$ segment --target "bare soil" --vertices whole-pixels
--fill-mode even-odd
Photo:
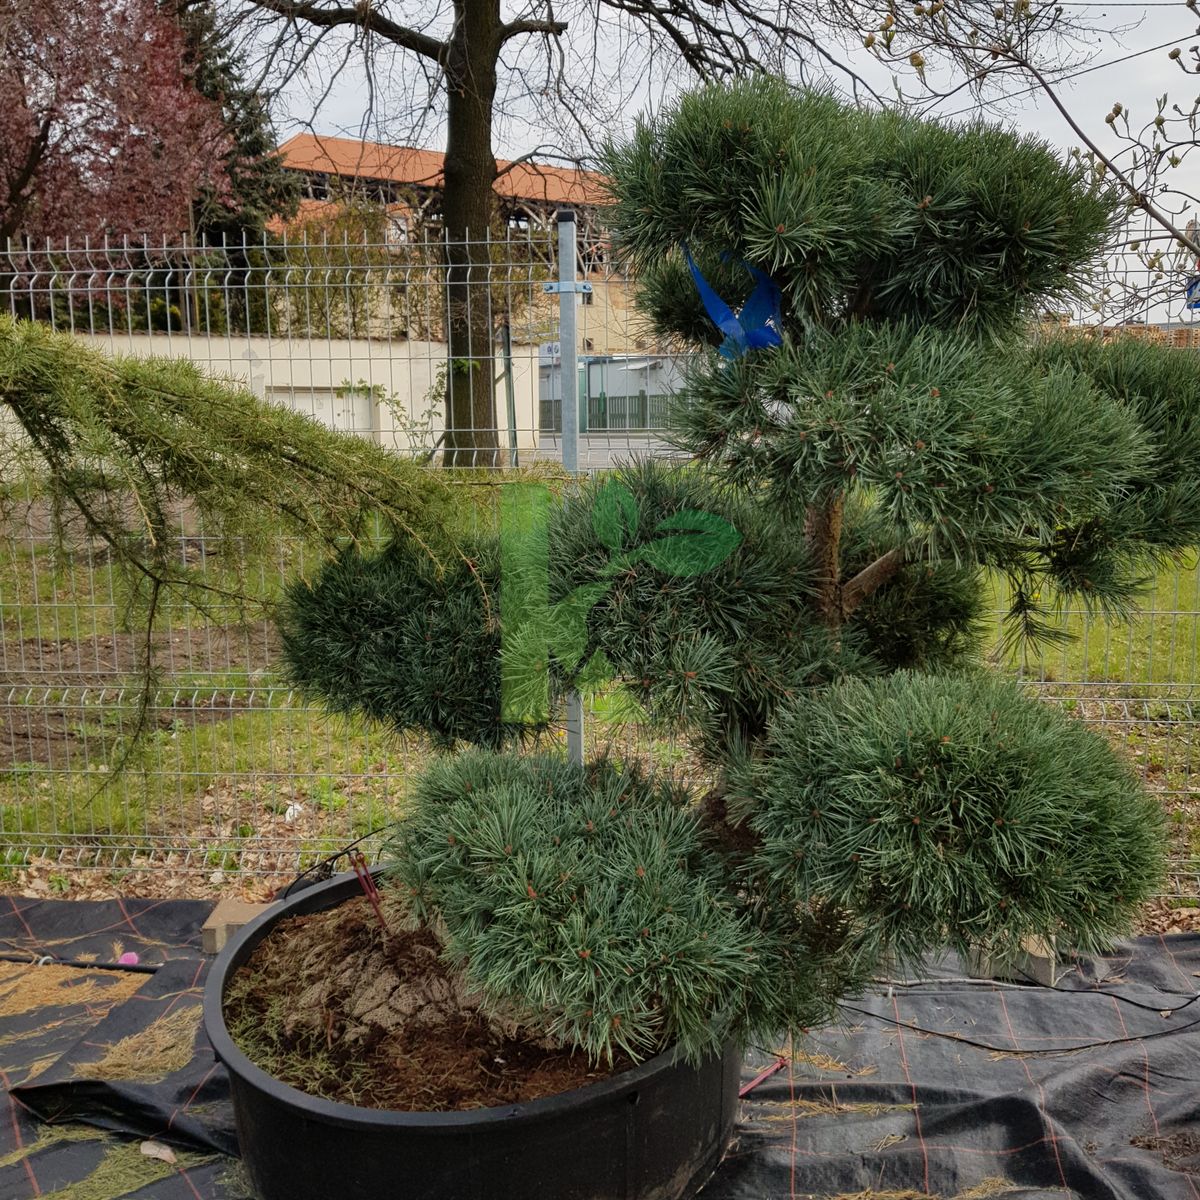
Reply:
[[[1130,1144],[1137,1147],[1157,1152],[1167,1167],[1176,1170],[1190,1172],[1195,1169],[1197,1159],[1200,1155],[1200,1134],[1187,1132],[1179,1132],[1164,1136],[1139,1136],[1132,1138]]]
[[[0,669],[6,684],[54,687],[69,686],[105,686],[137,676],[145,644],[144,633],[111,632],[78,639],[0,638]],[[268,668],[277,656],[278,639],[271,621],[265,619],[245,624],[215,625],[162,629],[155,634],[153,646],[156,667],[168,675],[181,672],[251,672]],[[8,634],[7,625],[0,625],[0,633]]]
[[[390,900],[385,912],[390,932],[385,932],[365,898],[357,898],[330,911],[282,920],[230,983],[225,1002],[226,1023],[243,1053],[273,1076],[306,1093],[359,1106],[405,1111],[448,1111],[496,1106],[542,1098],[588,1084],[632,1065],[628,1060],[596,1068],[582,1052],[555,1047],[516,1021],[483,1010],[479,997],[470,993],[461,976],[442,961],[440,943],[431,929],[403,929],[404,914]]]

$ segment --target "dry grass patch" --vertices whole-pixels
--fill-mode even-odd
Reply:
[[[878,1190],[870,1188],[854,1193],[842,1193],[828,1198],[828,1200],[941,1200],[937,1195],[911,1189],[891,1190]]]
[[[765,1114],[765,1121],[786,1121],[798,1118],[850,1115],[877,1116],[893,1112],[913,1112],[916,1106],[910,1103],[892,1103],[840,1101],[835,1097],[816,1100],[797,1099],[771,1102],[785,1111]]]
[[[951,1200],[986,1200],[986,1198],[1005,1194],[1017,1190],[1017,1186],[1013,1181],[997,1177],[989,1177],[973,1187],[957,1194]]]
[[[128,1142],[114,1142],[87,1177],[54,1191],[39,1193],[44,1200],[106,1200],[139,1192],[180,1171],[212,1161],[213,1155],[175,1150],[176,1162],[172,1164],[148,1157],[141,1152],[139,1139]],[[33,1156],[64,1143],[109,1141],[112,1136],[97,1128],[80,1124],[43,1125],[36,1140],[0,1157],[0,1169],[10,1168]]]
[[[0,962],[0,1017],[9,1017],[39,1009],[78,1005],[103,1005],[108,1008],[134,994],[147,980],[143,973],[106,971],[49,964],[41,966],[31,963]]]
[[[200,1005],[191,1005],[160,1017],[145,1029],[122,1039],[112,1045],[99,1060],[80,1066],[78,1073],[81,1077],[109,1080],[157,1080],[185,1067],[191,1061],[202,1011]]]
[[[818,1071],[846,1076],[862,1077],[877,1074],[878,1066],[870,1064],[855,1068],[828,1054],[821,1052],[808,1052],[794,1048],[790,1057],[793,1063],[810,1067]],[[787,1050],[779,1051],[779,1056],[787,1058]]]
[[[99,1129],[82,1125],[47,1125],[42,1127],[36,1141],[15,1148],[8,1153],[0,1157],[0,1170],[18,1164],[25,1158],[41,1152],[53,1144],[80,1141],[99,1141],[106,1135]]]
[[[940,1194],[909,1189],[893,1190],[878,1190],[870,1188],[854,1193],[841,1193],[835,1196],[830,1196],[826,1200],[943,1200]],[[1017,1190],[1017,1185],[1006,1179],[995,1177],[989,1177],[965,1191],[959,1192],[945,1200],[987,1200],[991,1197],[998,1196]]]
[[[155,1184],[184,1170],[212,1161],[214,1156],[176,1151],[176,1163],[169,1163],[142,1154],[139,1141],[117,1144],[106,1152],[90,1175],[53,1192],[42,1193],[43,1200],[111,1200],[115,1197],[141,1193]],[[104,1136],[98,1131],[92,1131],[93,1138]]]

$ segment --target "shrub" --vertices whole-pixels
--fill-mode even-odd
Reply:
[[[1005,952],[1030,933],[1093,949],[1122,931],[1162,875],[1162,824],[1125,765],[1100,738],[981,667],[978,643],[985,574],[1000,571],[1010,584],[1012,637],[1051,638],[1054,605],[1070,600],[1117,618],[1135,602],[1146,568],[1200,539],[1200,367],[1167,362],[1168,350],[1033,341],[1024,320],[1080,290],[1121,209],[1110,189],[1039,143],[980,125],[954,127],[856,109],[761,78],[689,94],[607,154],[614,247],[639,277],[640,300],[660,334],[701,348],[674,410],[674,440],[692,459],[684,466],[631,465],[579,486],[549,516],[547,629],[526,620],[519,633],[561,651],[552,682],[556,695],[606,662],[653,723],[688,730],[716,778],[703,797],[687,797],[628,768],[464,753],[420,780],[390,851],[416,917],[442,930],[448,953],[492,1004],[601,1057],[620,1047],[639,1057],[674,1041],[694,1058],[720,1041],[817,1024],[883,963],[949,944]],[[422,681],[435,625],[439,644],[496,654],[488,611],[454,598],[468,580],[422,575],[410,542],[373,561],[337,565],[325,615],[293,630],[288,651],[327,696],[405,727],[494,746],[505,740],[494,672],[434,716]],[[490,562],[478,538],[463,554]]]
[[[723,884],[719,860],[704,848],[700,822],[685,793],[601,761],[580,769],[557,758],[498,756],[469,753],[432,766],[413,791],[413,815],[401,823],[387,853],[415,916],[444,930],[445,951],[493,1005],[531,1020],[553,1037],[608,1059],[617,1048],[639,1057],[675,1042],[695,1058],[716,1049],[741,1022],[747,988],[756,975],[756,934]]]
[[[536,733],[528,725],[503,721],[500,706],[500,631],[496,606],[498,563],[495,543],[475,546],[473,560],[451,552],[439,560],[431,557],[427,544],[399,538],[378,554],[366,553],[351,545],[323,569],[313,583],[298,581],[290,586],[277,615],[288,677],[298,690],[336,712],[361,715],[387,724],[399,733],[425,732],[440,746],[449,748],[462,741],[493,747]]]
[[[873,942],[912,959],[946,942],[958,948],[987,942],[1011,951],[1026,935],[1058,935],[1066,944],[1094,951],[1128,927],[1137,909],[1162,881],[1162,811],[1101,737],[1058,709],[1024,696],[1015,684],[985,672],[949,677],[898,672],[883,679],[843,681],[823,694],[798,697],[776,715],[753,788],[758,802],[750,825],[761,841],[750,870],[778,904],[806,906],[819,901],[854,913]]]

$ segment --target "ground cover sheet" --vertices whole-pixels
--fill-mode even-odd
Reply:
[[[884,1200],[1081,1197],[1085,1200],[1200,1200],[1200,945],[1198,934],[1135,939],[1107,956],[1078,963],[1054,989],[970,981],[953,962],[930,969],[933,979],[880,989],[846,1007],[842,1023],[793,1046],[766,1046],[746,1057],[738,1138],[703,1194],[704,1200],[778,1200],[810,1197]],[[77,902],[0,897],[0,1074],[7,1112],[0,1114],[0,1200],[247,1200],[224,1075],[199,1027],[199,1004],[208,961],[200,952],[200,930],[209,902],[140,900]],[[117,962],[136,953],[136,967]]]

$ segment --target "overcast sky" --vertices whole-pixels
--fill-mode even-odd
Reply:
[[[1171,47],[1180,47],[1187,62],[1189,46],[1199,40],[1200,17],[1182,3],[1068,4],[1069,8],[1084,11],[1097,25],[1104,24],[1112,31],[1093,39],[1088,60],[1076,64],[1077,75],[1059,88],[1060,97],[1082,128],[1108,153],[1121,146],[1104,119],[1116,101],[1129,111],[1131,130],[1155,118],[1157,99],[1167,93],[1171,102],[1188,111],[1200,90],[1200,77],[1188,76],[1168,57]],[[1066,121],[1045,96],[1033,89],[1023,94],[1014,86],[1012,96],[989,111],[1014,127],[1040,135],[1064,151],[1081,143]],[[963,104],[956,99],[943,103],[937,111],[949,114],[963,110]]]
[[[1135,113],[1153,118],[1155,97],[1170,91],[1173,101],[1189,104],[1200,87],[1200,76],[1192,81],[1167,57],[1171,46],[1180,46],[1187,60],[1187,47],[1200,39],[1200,16],[1182,3],[1155,2],[1103,4],[1064,0],[1064,7],[1084,13],[1093,23],[1110,31],[1094,38],[1087,57],[1074,65],[1081,73],[1062,88],[1063,99],[1092,136],[1103,140],[1106,130],[1103,118],[1116,100]],[[316,130],[329,134],[358,131],[367,105],[361,72],[350,69],[332,82],[318,74],[289,88],[278,115],[284,136],[311,120]],[[1077,141],[1059,114],[1038,94],[1019,95],[990,109],[992,115],[1040,135],[1065,149]],[[506,157],[524,153],[546,140],[545,131],[510,123],[498,149]],[[853,65],[885,92],[891,91],[887,74],[864,52],[853,56]],[[965,111],[969,101],[962,93],[940,106],[948,114]],[[382,118],[388,119],[386,87],[380,89],[374,100]],[[314,119],[315,99],[328,88]]]
[[[1181,2],[1119,3],[1105,4],[1059,0],[1072,16],[1077,13],[1100,31],[1068,66],[1078,74],[1060,86],[1060,96],[1084,130],[1107,152],[1116,152],[1120,146],[1104,119],[1115,101],[1123,105],[1137,129],[1155,117],[1157,98],[1165,93],[1186,112],[1200,92],[1200,75],[1188,75],[1167,57],[1172,47],[1180,47],[1185,64],[1191,57],[1188,48],[1200,41],[1200,15]],[[386,79],[375,89],[371,125],[363,126],[369,97],[361,71],[349,67],[332,79],[316,69],[307,80],[294,83],[282,98],[276,114],[282,137],[304,126],[320,133],[375,137],[441,149],[443,134],[438,113],[429,113],[421,129],[412,130],[406,97],[394,98],[390,109]],[[1004,100],[993,96],[987,108],[988,116],[1018,129],[1037,134],[1065,152],[1080,142],[1046,97],[1013,81]],[[497,122],[497,153],[510,158],[564,142],[561,132],[546,127],[532,110],[521,117],[511,115]],[[852,56],[852,63],[882,94],[891,92],[890,75],[864,50]],[[1183,190],[1200,193],[1200,159],[1198,155],[1174,172]],[[947,117],[970,113],[970,97],[961,93],[931,110]],[[631,121],[646,104],[646,93],[631,98],[621,97],[613,107]],[[612,114],[599,121],[605,132],[612,132]],[[1181,229],[1193,212],[1188,208],[1177,219]]]

